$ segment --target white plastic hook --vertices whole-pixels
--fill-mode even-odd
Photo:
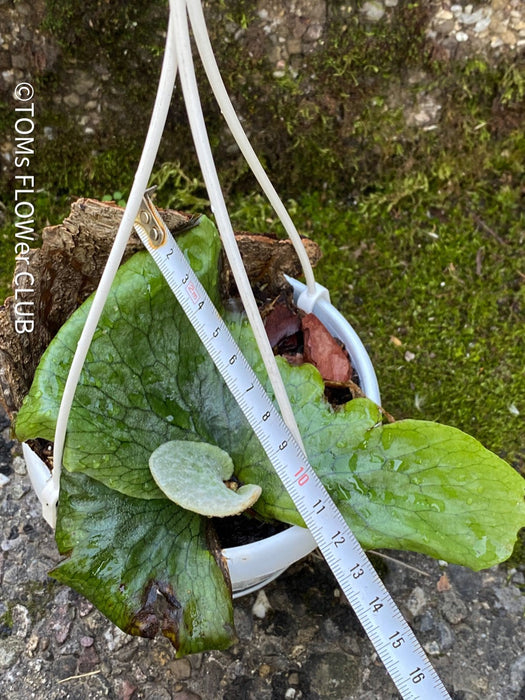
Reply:
[[[330,304],[330,297],[328,289],[315,281],[315,286],[313,290],[307,286],[297,299],[296,302],[297,307],[306,313],[312,313],[316,304],[322,300]]]

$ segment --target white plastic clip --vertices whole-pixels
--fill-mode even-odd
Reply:
[[[296,305],[303,311],[311,314],[317,302],[323,300],[330,304],[330,297],[328,289],[316,282],[315,285],[315,291],[312,292],[309,287],[306,287],[299,295],[296,301]]]

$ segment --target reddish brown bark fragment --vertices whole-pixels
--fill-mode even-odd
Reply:
[[[347,353],[331,335],[324,325],[312,314],[306,314],[302,320],[302,326],[304,337],[304,360],[314,365],[319,371],[326,382],[349,382],[352,378],[352,368]]]

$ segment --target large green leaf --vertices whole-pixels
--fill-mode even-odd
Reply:
[[[323,399],[324,385],[318,372],[312,366],[292,367],[282,360],[280,366],[309,458],[350,527],[365,548],[389,548],[418,551],[477,570],[489,567],[508,558],[512,552],[518,530],[525,525],[525,480],[506,463],[470,436],[452,427],[425,421],[409,420],[383,425],[378,407],[367,399],[355,399],[335,412]],[[263,494],[255,507],[268,516],[291,521],[290,512],[270,471],[265,473]],[[241,481],[262,484],[260,473],[266,468],[265,462],[254,462],[247,455],[239,460],[236,472]],[[245,327],[240,334],[242,345],[251,356],[252,345],[245,342],[249,332]],[[267,497],[270,487],[276,493],[275,501]]]
[[[86,476],[105,487],[97,491],[100,510],[107,495],[140,501],[142,512],[172,513],[169,509],[157,511],[164,495],[152,479],[148,464],[149,457],[161,444],[176,440],[202,441],[218,446],[230,455],[240,482],[258,484],[264,489],[254,508],[263,516],[301,525],[301,518],[224,383],[147,252],[137,254],[120,269],[107,303],[77,388],[68,428],[63,464],[70,473],[63,484],[59,513],[74,486],[79,493]],[[309,457],[360,541],[367,547],[409,548],[477,569],[492,565],[510,556],[517,530],[525,524],[524,480],[499,458],[460,431],[432,423],[408,421],[382,426],[380,409],[367,399],[355,399],[336,411],[324,400],[322,379],[313,366],[292,367],[279,361]],[[31,391],[16,421],[17,437],[22,440],[38,437],[53,439],[56,415],[68,368],[87,310],[89,301],[66,323],[41,360]],[[181,238],[179,242],[213,297],[217,302],[219,241],[211,222],[203,218],[198,226]],[[251,331],[240,315],[229,314],[226,320],[256,372],[267,384]],[[93,573],[74,552],[82,545],[75,543],[71,559],[60,575],[76,587]],[[186,528],[178,528],[170,537],[173,545],[192,556]],[[109,593],[100,597],[103,612],[111,611],[111,585],[100,569],[101,585]],[[57,538],[66,542],[72,522],[59,518]],[[112,543],[114,551],[129,546],[119,528]]]
[[[350,460],[342,460],[324,480],[328,488],[342,494],[337,499],[343,514],[363,543],[370,546],[377,537],[388,547],[420,551],[477,569],[484,568],[509,557],[512,551],[517,530],[525,524],[524,480],[504,462],[471,437],[454,428],[426,421],[407,420],[396,423],[380,426],[368,432]],[[371,500],[374,504],[373,516],[368,506]]]
[[[175,645],[179,656],[212,648],[226,648],[233,640],[233,614],[230,590],[217,547],[213,545],[213,533],[208,533],[207,520],[180,508],[166,499],[147,500],[125,496],[84,475],[64,472],[57,528],[57,541],[60,553],[71,555],[50,573],[53,577],[71,586],[88,598],[110,619],[126,632],[152,638],[161,633]]]
[[[201,393],[207,394],[208,374],[215,374],[197,337],[174,303],[174,299],[147,253],[139,253],[119,271],[90,349],[72,407],[64,455],[56,536],[61,551],[70,557],[53,572],[55,576],[90,598],[105,615],[131,634],[152,635],[156,625],[140,625],[154,593],[151,585],[162,586],[162,595],[176,588],[181,626],[177,635],[170,621],[164,631],[181,653],[223,646],[231,639],[231,592],[222,572],[209,558],[215,545],[212,538],[202,536],[207,530],[207,520],[188,513],[168,501],[152,479],[147,465],[151,453],[162,443],[169,440],[202,440],[191,429]],[[53,440],[57,413],[70,364],[92,300],[88,300],[66,323],[43,356],[29,394],[15,423],[21,441],[33,435]],[[178,241],[212,297],[217,302],[219,241],[211,223],[205,219]],[[142,533],[139,544],[134,545],[134,528]],[[180,387],[178,372],[187,378]],[[161,533],[162,548],[153,533]],[[191,593],[195,581],[201,592]]]

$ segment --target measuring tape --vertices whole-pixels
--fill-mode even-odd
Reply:
[[[323,485],[308,462],[307,458],[293,437],[230,333],[227,327],[151,201],[146,194],[136,219],[135,227],[144,245],[152,256],[261,443],[269,459],[283,483],[403,698],[407,700],[436,700],[450,697],[412,631],[380,579],[361,546],[349,528]]]

